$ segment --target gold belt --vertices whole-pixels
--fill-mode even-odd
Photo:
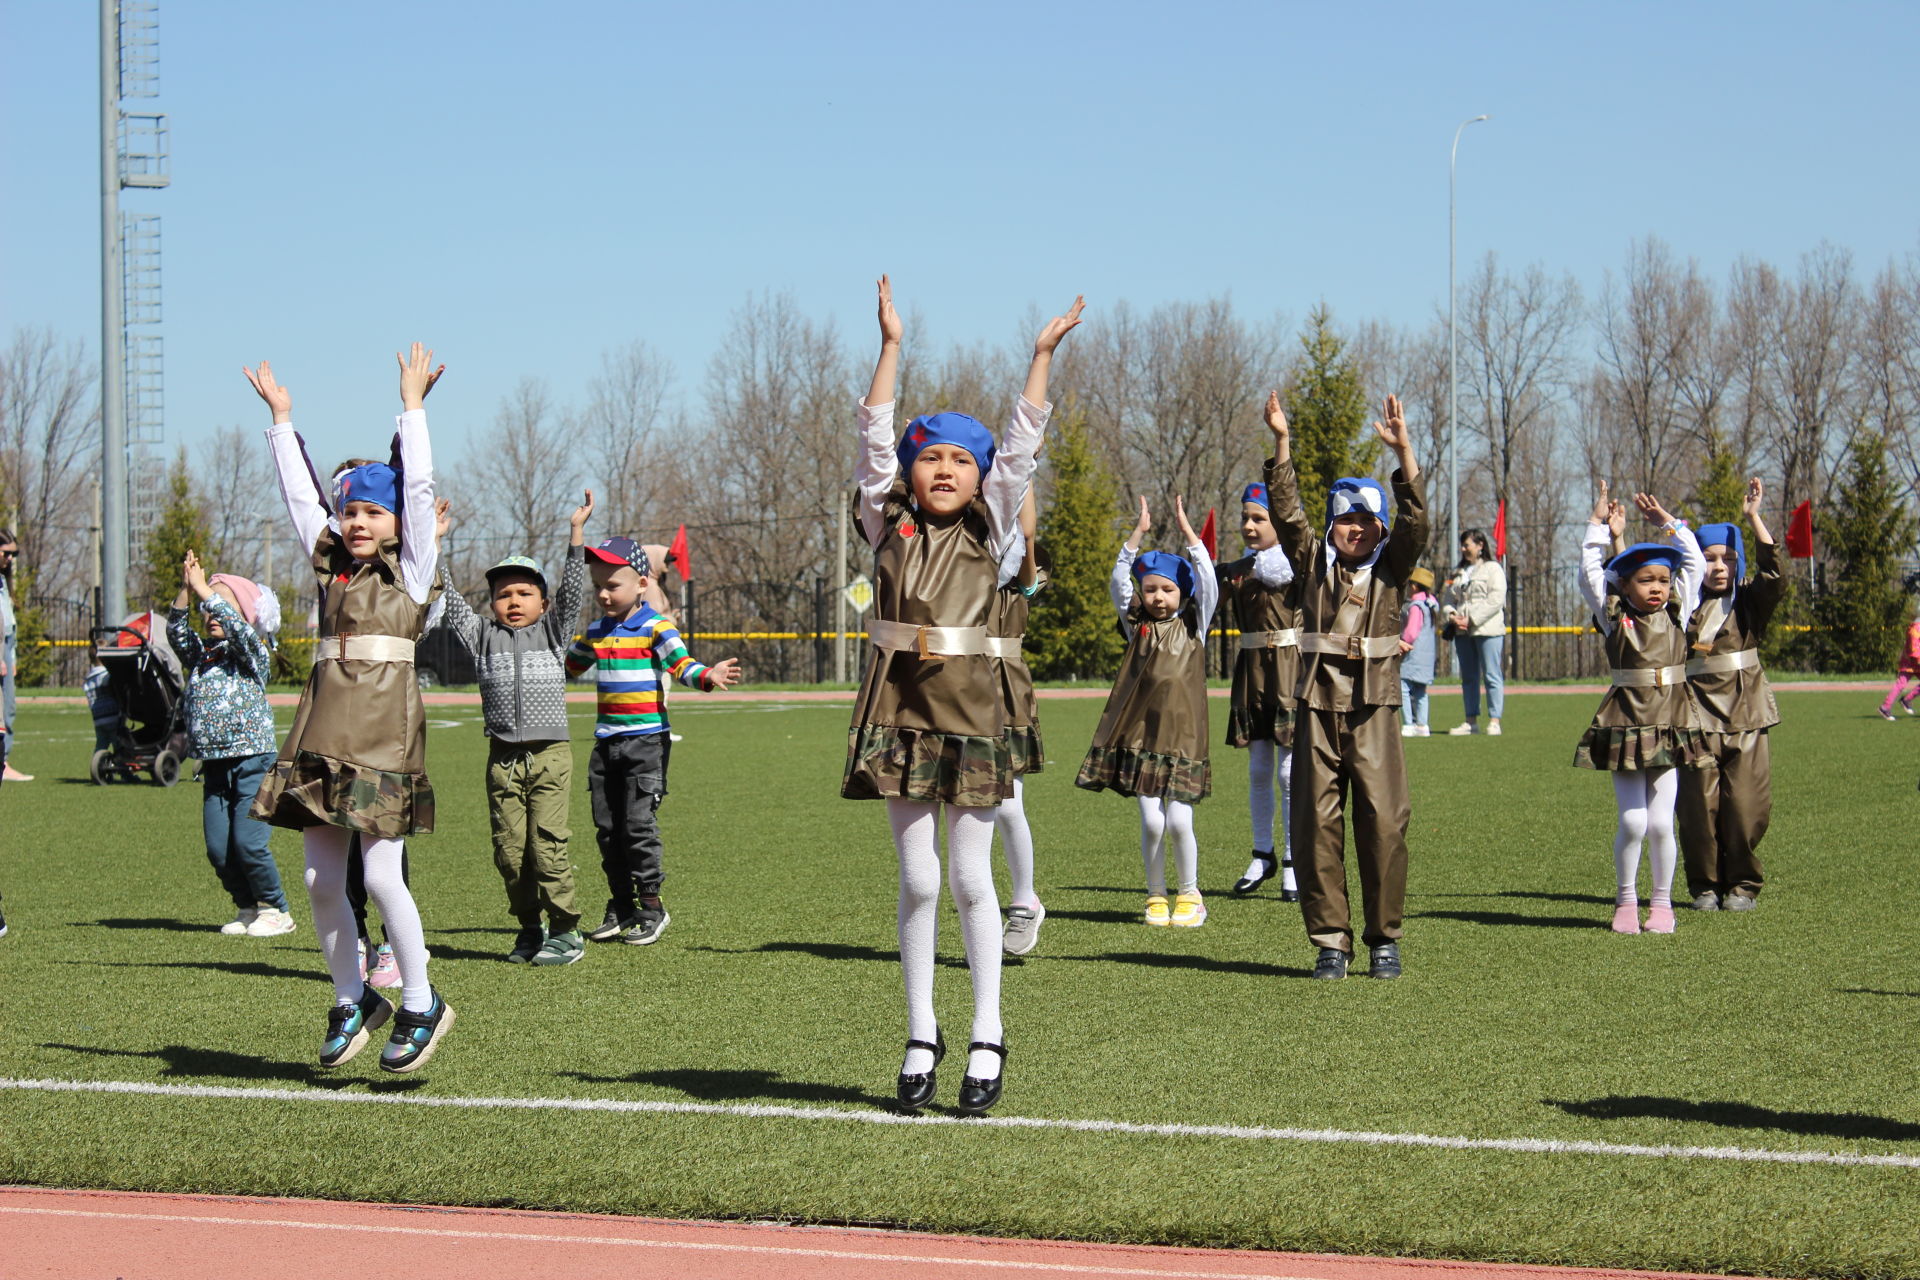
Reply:
[[[416,641],[399,637],[382,635],[344,635],[318,638],[315,643],[314,658],[316,662],[329,660],[413,663],[415,658]]]

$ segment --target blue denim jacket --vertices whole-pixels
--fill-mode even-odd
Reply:
[[[209,645],[191,628],[189,609],[169,609],[167,635],[186,673],[185,707],[192,755],[201,760],[234,758],[277,751],[273,714],[266,701],[265,688],[272,664],[264,643],[235,607],[217,596],[201,608],[221,621],[228,638]]]

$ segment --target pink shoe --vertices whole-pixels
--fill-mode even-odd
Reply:
[[[1637,934],[1641,932],[1637,904],[1617,905],[1611,924],[1612,931],[1622,934]]]
[[[1654,905],[1650,909],[1644,926],[1648,933],[1671,934],[1676,930],[1676,917],[1670,905]]]
[[[376,988],[390,988],[400,984],[401,978],[393,952],[389,945],[381,943],[375,954],[375,964],[369,968],[366,980],[369,986]]]

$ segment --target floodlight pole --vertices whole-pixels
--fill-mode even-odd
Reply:
[[[1449,339],[1448,402],[1449,538],[1447,555],[1452,555],[1459,544],[1459,477],[1457,455],[1457,418],[1456,414],[1457,350],[1455,311],[1456,227],[1456,168],[1458,144],[1464,129],[1474,123],[1488,120],[1490,115],[1482,114],[1462,122],[1457,128],[1450,153],[1449,172],[1449,287],[1448,332]]]
[[[106,617],[95,621],[118,623],[125,615],[128,568],[128,505],[122,249],[118,195],[121,185],[119,132],[120,124],[120,25],[118,0],[100,0],[101,273],[101,357],[100,406],[102,430],[101,489],[102,569],[101,607]]]

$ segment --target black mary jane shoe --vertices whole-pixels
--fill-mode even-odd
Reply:
[[[1278,872],[1279,864],[1271,854],[1255,850],[1252,854],[1253,858],[1261,863],[1263,870],[1259,876],[1244,876],[1235,882],[1231,891],[1234,896],[1245,896],[1255,891]]]
[[[897,1082],[896,1096],[901,1109],[916,1113],[933,1100],[937,1087],[935,1071],[931,1069],[923,1073],[900,1073]],[[935,1068],[943,1060],[945,1052],[944,1034],[937,1030],[934,1043],[909,1039],[907,1049],[926,1049],[932,1052]]]
[[[1300,894],[1298,889],[1289,889],[1283,888],[1280,896],[1281,902],[1296,903],[1300,901]],[[1295,866],[1292,857],[1287,857],[1282,860],[1281,866],[1283,870],[1290,870]]]
[[[969,1044],[969,1051],[986,1050],[998,1054],[1002,1061],[1002,1071],[989,1081],[970,1076],[963,1077],[957,1105],[962,1114],[983,1115],[999,1101],[1003,1090],[1005,1071],[1004,1067],[1007,1051],[1004,1045],[976,1041]]]

